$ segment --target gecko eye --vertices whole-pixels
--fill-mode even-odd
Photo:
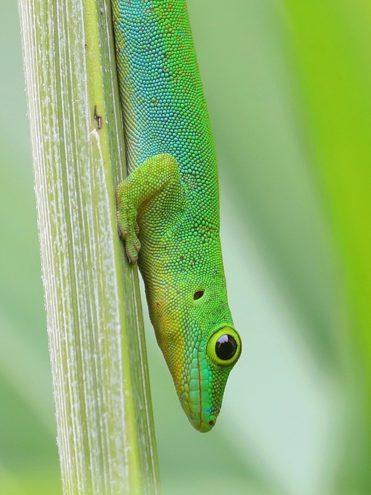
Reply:
[[[215,350],[216,354],[221,360],[225,361],[231,359],[235,354],[237,350],[238,346],[236,341],[232,335],[225,334],[218,338],[215,346]]]
[[[214,333],[209,340],[207,347],[207,354],[215,364],[223,366],[229,366],[234,364],[239,358],[241,351],[241,342],[238,333],[230,327],[224,327],[215,333]]]
[[[203,297],[205,291],[203,290],[199,290],[194,293],[193,298],[195,300],[197,300]]]

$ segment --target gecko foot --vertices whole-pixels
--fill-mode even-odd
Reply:
[[[117,193],[117,199],[118,209],[117,213],[119,232],[120,236],[124,239],[126,253],[130,263],[134,263],[138,260],[138,256],[141,246],[139,238],[138,239],[139,227],[136,219],[137,217],[137,210],[130,200],[130,196],[128,193],[127,183],[123,182],[118,186]]]

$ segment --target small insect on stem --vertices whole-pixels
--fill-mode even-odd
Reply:
[[[103,122],[102,116],[98,115],[97,110],[97,105],[95,105],[94,110],[94,120],[96,121],[97,125],[97,129],[100,130],[102,128]]]

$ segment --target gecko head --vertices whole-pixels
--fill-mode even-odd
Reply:
[[[172,376],[183,409],[194,428],[201,432],[209,432],[215,424],[222,404],[224,391],[230,372],[238,360],[241,353],[241,338],[234,328],[227,299],[224,275],[221,262],[212,264],[212,274],[203,270],[207,262],[200,264],[200,269],[183,273],[176,277],[172,276],[169,280],[165,280],[148,290],[150,314],[156,333],[158,343],[163,353]]]
[[[158,336],[159,343],[173,378],[181,404],[189,420],[195,429],[201,432],[209,432],[215,424],[221,407],[224,391],[229,374],[241,354],[241,340],[235,329],[229,324],[221,324],[214,326],[210,326],[205,318],[196,318],[194,313],[191,321],[188,312],[186,321],[180,326],[173,322],[177,320],[172,317],[170,326],[163,325],[162,330]]]

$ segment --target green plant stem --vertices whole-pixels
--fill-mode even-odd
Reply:
[[[32,141],[40,243],[58,435],[58,444],[64,494],[157,494],[157,463],[138,281],[136,268],[128,267],[117,233],[114,190],[125,168],[123,135],[116,79],[109,0],[19,0],[26,80]]]

